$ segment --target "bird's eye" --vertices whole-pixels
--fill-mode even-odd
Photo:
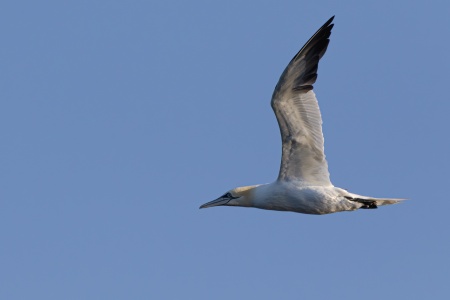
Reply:
[[[222,198],[232,198],[232,195],[229,193],[227,193],[223,195]]]

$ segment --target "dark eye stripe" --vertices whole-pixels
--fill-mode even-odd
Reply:
[[[222,196],[220,197],[223,198],[233,198],[231,199],[235,198],[230,194],[232,193],[227,193]]]

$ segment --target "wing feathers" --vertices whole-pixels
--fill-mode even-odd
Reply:
[[[279,124],[282,138],[282,159],[279,176],[279,180],[288,180],[292,179],[305,181],[309,184],[330,184],[328,169],[323,147],[322,121],[318,104],[312,87],[317,78],[318,62],[325,53],[329,43],[329,37],[333,28],[332,17],[316,32],[294,57],[288,65],[281,76],[273,94],[271,103]]]

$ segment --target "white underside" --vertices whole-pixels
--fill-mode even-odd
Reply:
[[[322,186],[305,185],[302,181],[276,181],[272,183],[261,185],[255,188],[253,192],[253,206],[262,209],[286,211],[290,211],[308,214],[326,214],[344,211],[352,211],[361,208],[365,204],[349,200],[345,197],[368,199],[376,201],[377,206],[397,203],[401,201],[400,199],[387,199],[373,198],[350,193],[343,189],[332,186],[334,185]]]

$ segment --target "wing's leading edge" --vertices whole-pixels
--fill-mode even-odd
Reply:
[[[312,87],[317,78],[318,63],[325,52],[329,43],[329,38],[334,24],[331,24],[334,19],[334,15],[315,33],[294,57],[283,72],[275,88],[272,98],[271,104],[276,116],[280,129],[282,140],[282,158],[278,180],[299,180],[311,185],[331,185],[329,177],[328,167],[324,152],[324,141],[322,131],[322,120],[318,104]]]

